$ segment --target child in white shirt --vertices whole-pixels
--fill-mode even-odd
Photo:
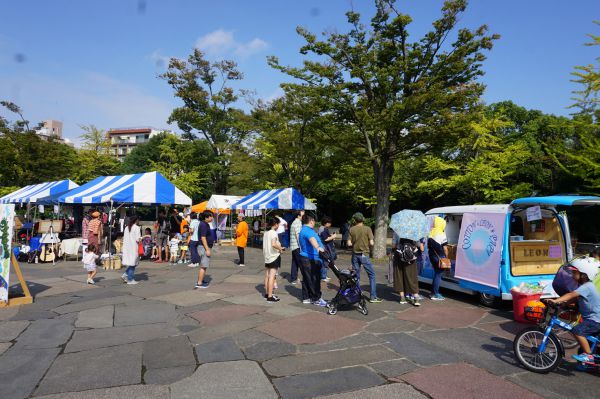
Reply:
[[[180,238],[179,234],[175,233],[171,233],[171,237],[169,241],[170,263],[173,265],[177,263],[178,257]]]
[[[87,284],[95,284],[94,278],[97,273],[97,268],[96,261],[99,256],[95,252],[96,248],[93,244],[87,245],[87,247],[83,255],[82,260],[85,269],[87,270],[88,274],[87,280]]]

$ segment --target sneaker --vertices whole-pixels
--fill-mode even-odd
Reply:
[[[95,283],[93,279],[87,279],[87,284],[89,284],[94,285]]]
[[[194,263],[191,263],[187,265],[188,267],[193,268],[197,267],[198,265]]]
[[[371,303],[379,303],[383,302],[383,300],[379,298],[375,297],[376,298],[372,298],[368,301]]]
[[[276,297],[278,296],[273,295],[273,296],[266,298],[267,302],[276,302],[280,301],[280,298]]]
[[[420,294],[416,294],[412,296],[416,301],[420,301],[424,299]]]
[[[407,298],[405,296],[401,296],[399,302],[401,304],[407,304],[408,302],[407,303]]]
[[[442,301],[446,299],[441,295],[441,294],[431,295],[431,300],[438,301]]]
[[[572,355],[572,358],[580,362],[585,363],[594,363],[594,356],[590,354],[584,353],[576,355]]]
[[[329,282],[331,279],[329,277],[327,277],[325,278],[320,280],[324,282]]]
[[[313,302],[309,299],[305,299],[301,302],[304,304],[310,304]]]
[[[128,282],[128,278],[126,273],[123,273],[121,276],[122,279],[124,283],[127,283]]]
[[[414,299],[412,303],[413,306],[417,307],[421,306],[421,304],[419,300],[418,299]]]
[[[183,263],[183,260],[180,260],[176,263],[181,264]]]
[[[321,298],[322,299],[316,300],[318,301],[313,301],[312,304],[318,306],[323,307],[327,306],[327,302]]]
[[[239,263],[241,264],[238,264],[239,267],[245,267],[245,264]]]
[[[298,284],[298,280],[297,279],[290,282],[292,285],[297,285]]]
[[[268,294],[265,293],[263,296],[264,299],[266,300],[268,298]]]
[[[128,281],[127,284],[130,285],[137,285],[138,283],[138,281],[134,280],[130,280],[132,281]]]
[[[205,289],[209,287],[209,284],[205,282],[201,283],[203,284],[196,284],[194,287],[194,289]]]

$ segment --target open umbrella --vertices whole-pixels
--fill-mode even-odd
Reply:
[[[390,226],[399,237],[416,241],[427,236],[430,229],[428,219],[421,211],[415,210],[403,210],[392,215],[390,222]]]

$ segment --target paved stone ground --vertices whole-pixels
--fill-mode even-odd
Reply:
[[[488,397],[551,398],[588,397],[598,389],[598,376],[575,372],[573,362],[564,361],[559,370],[547,375],[532,374],[518,366],[512,354],[512,338],[520,327],[511,320],[511,311],[481,308],[474,297],[449,293],[446,302],[424,301],[421,308],[398,304],[397,298],[384,281],[387,267],[377,264],[378,289],[384,303],[369,305],[369,313],[366,317],[353,308],[341,309],[336,316],[328,316],[324,309],[300,303],[301,288],[286,282],[290,261],[288,253],[284,255],[278,294],[282,300],[271,305],[262,299],[263,268],[261,251],[247,248],[246,268],[235,266],[236,250],[232,247],[216,248],[209,274],[210,289],[193,290],[197,269],[144,262],[137,269],[138,286],[123,285],[118,271],[99,271],[97,286],[84,285],[84,272],[79,262],[61,262],[54,266],[47,264],[22,264],[24,272],[35,298],[34,304],[0,311],[0,398],[198,398],[355,398],[473,398]],[[330,299],[336,290],[334,277],[329,284],[323,284],[324,299]],[[349,265],[348,254],[340,256],[339,265]]]

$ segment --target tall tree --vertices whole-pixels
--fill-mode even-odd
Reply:
[[[111,143],[106,131],[98,128],[94,125],[80,125],[80,128],[85,132],[79,136],[82,141],[82,148],[84,149],[93,151],[100,154],[108,155],[110,151]]]
[[[175,91],[175,96],[182,100],[183,105],[173,110],[168,123],[175,122],[184,133],[183,138],[194,140],[200,137],[206,140],[220,167],[215,176],[214,188],[217,193],[225,193],[227,189],[227,183],[229,172],[231,148],[241,143],[247,133],[247,129],[243,121],[246,116],[244,112],[234,107],[239,96],[229,84],[244,77],[234,61],[227,60],[212,62],[208,61],[200,50],[194,49],[193,53],[185,60],[171,58],[168,69],[164,74],[160,75]]]
[[[363,147],[366,160],[372,167],[377,199],[375,214],[375,257],[385,256],[391,186],[395,160],[428,150],[442,139],[448,139],[449,126],[469,117],[469,111],[475,107],[484,88],[476,79],[483,74],[481,64],[485,57],[482,51],[490,49],[497,35],[489,35],[485,25],[473,30],[463,28],[456,30],[460,15],[466,8],[467,0],[448,0],[443,4],[441,17],[432,23],[434,28],[417,41],[410,41],[408,27],[412,20],[410,16],[399,12],[393,0],[375,0],[376,12],[367,27],[361,23],[360,15],[352,11],[346,14],[350,28],[347,33],[327,33],[323,40],[300,26],[297,31],[307,43],[300,50],[303,55],[311,54],[300,68],[282,66],[274,56],[269,59],[269,64],[301,82],[285,86],[313,96],[327,99],[329,111],[340,121],[352,126],[351,133],[344,139]]]
[[[74,171],[72,176],[73,180],[80,184],[90,181],[99,176],[108,175],[115,175],[118,171],[120,167],[120,163],[111,153],[111,143],[107,133],[103,130],[98,128],[94,125],[81,125],[80,127],[84,132],[80,137],[82,140],[82,148],[78,151],[77,158],[78,167]]]

